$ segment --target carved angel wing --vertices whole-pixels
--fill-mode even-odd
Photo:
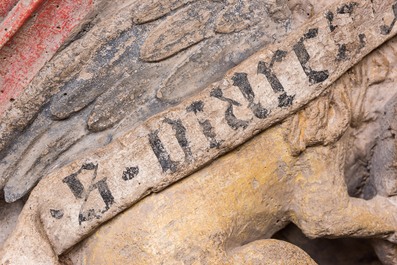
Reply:
[[[81,154],[109,143],[115,137],[138,125],[144,119],[175,104],[187,96],[198,91],[220,78],[231,68],[262,47],[277,40],[300,23],[285,1],[229,0],[225,1],[213,0],[145,0],[113,5],[108,4],[94,20],[85,25],[75,39],[56,55],[33,80],[22,97],[21,103],[15,105],[13,111],[2,118],[0,129],[0,189],[4,189],[5,200],[9,202],[15,201],[27,194],[41,178],[56,167],[66,164]],[[303,10],[304,17],[312,15]]]

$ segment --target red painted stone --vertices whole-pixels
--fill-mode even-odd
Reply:
[[[0,2],[0,22],[6,17],[9,12],[18,1],[19,0],[3,0],[1,1]]]
[[[44,0],[27,0],[25,1],[19,1],[8,13],[0,25],[0,48],[11,38],[32,14],[35,10]]]
[[[92,9],[93,5],[93,0],[22,0],[18,1],[14,0],[0,0],[5,2],[0,3],[0,19],[2,18],[2,14],[7,14],[3,20],[0,21],[0,116],[9,105],[23,90],[37,73],[44,65],[55,53],[68,37],[72,31]]]

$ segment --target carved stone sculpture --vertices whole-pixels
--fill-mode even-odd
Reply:
[[[395,199],[395,115],[397,90],[395,86],[396,43],[392,37],[396,34],[397,6],[396,1],[339,1],[321,10],[321,2],[291,1],[153,1],[132,1],[119,7],[103,5],[103,20],[95,18],[48,63],[30,84],[26,91],[0,119],[1,172],[0,183],[6,202],[15,202],[29,194],[16,226],[0,252],[1,264],[317,264],[305,252],[292,244],[270,238],[289,223],[294,223],[309,237],[353,237],[378,239],[373,244],[383,264],[396,264],[397,205]],[[263,34],[269,27],[274,34]]]

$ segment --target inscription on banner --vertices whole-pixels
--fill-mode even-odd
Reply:
[[[220,136],[217,132],[226,126],[233,131],[244,131],[253,123],[264,120],[269,119],[276,110],[293,107],[299,94],[282,82],[284,73],[280,71],[277,65],[292,63],[290,58],[295,58],[297,65],[301,67],[302,74],[310,86],[320,84],[327,80],[331,74],[330,69],[323,69],[314,67],[308,43],[322,36],[344,30],[345,25],[339,25],[336,19],[340,16],[344,18],[353,16],[361,4],[350,2],[338,7],[335,11],[330,10],[326,11],[323,17],[326,27],[311,27],[304,32],[289,49],[282,47],[275,49],[268,60],[260,58],[255,65],[256,70],[255,74],[238,70],[230,74],[226,79],[233,88],[239,91],[239,95],[229,96],[220,85],[208,89],[203,97],[190,100],[181,112],[174,112],[172,116],[165,114],[158,119],[158,128],[149,131],[141,144],[148,145],[156,160],[161,171],[159,175],[165,176],[172,175],[188,165],[194,164],[197,156],[191,143],[191,128],[184,118],[193,114],[199,132],[206,141],[202,143],[201,150],[210,150],[221,149],[228,139]],[[81,201],[81,210],[78,217],[79,225],[94,219],[100,219],[112,206],[116,204],[119,198],[113,194],[112,188],[108,183],[110,178],[121,178],[125,183],[129,183],[143,174],[141,164],[126,165],[125,170],[118,176],[109,176],[98,179],[98,170],[101,164],[87,163],[82,165],[78,171],[63,178],[63,185],[67,185],[74,198]],[[338,46],[333,57],[336,62],[349,60],[351,55],[359,53],[368,44],[367,35],[363,32],[356,32],[354,50],[348,48],[353,45],[346,43],[334,43]],[[390,13],[393,18],[387,23],[377,26],[378,34],[384,36],[390,34],[394,27],[397,20],[397,2],[391,5]],[[168,136],[178,144],[184,159],[176,159],[175,149],[167,148],[170,138],[162,140],[161,133],[164,128],[172,130],[173,134]],[[213,123],[213,117],[206,115],[206,108],[210,108],[210,102],[220,102],[218,107],[223,123]],[[277,100],[276,107],[266,106],[266,99],[258,95],[258,89],[275,96]],[[91,196],[99,196],[104,206],[96,208],[85,209],[85,205]],[[64,211],[60,209],[50,209],[49,213],[52,218],[60,220],[65,216]],[[84,173],[91,174],[91,180],[89,185],[84,185],[78,177]],[[255,86],[249,80],[261,77],[267,82],[266,86]],[[239,118],[236,114],[236,108],[251,114],[250,118]]]

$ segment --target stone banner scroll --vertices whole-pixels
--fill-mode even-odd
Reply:
[[[57,257],[87,236],[97,227],[152,192],[157,192],[197,170],[221,155],[245,142],[263,130],[287,117],[318,96],[345,72],[370,52],[396,34],[397,2],[388,0],[382,1],[341,1],[313,19],[282,41],[258,52],[228,72],[225,77],[177,106],[153,117],[141,125],[104,148],[83,159],[78,160],[60,169],[43,179],[33,191],[21,215],[16,229],[1,253],[3,263],[7,260],[14,264],[36,264],[57,263]]]

